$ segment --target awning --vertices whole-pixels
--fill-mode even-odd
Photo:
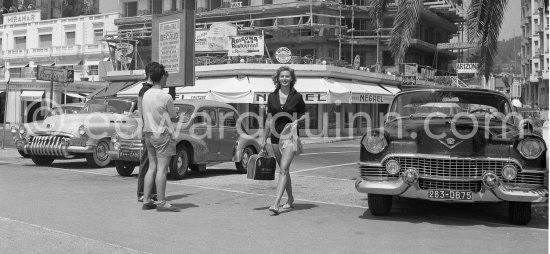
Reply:
[[[388,104],[392,102],[394,95],[377,85],[372,83],[362,82],[359,81],[355,82],[344,80],[338,80],[334,82],[341,86],[346,88],[351,94],[350,98],[349,103],[365,103],[384,104]]]
[[[120,91],[136,83],[136,82],[132,81],[126,82],[123,81],[119,82],[111,82],[107,87],[96,90],[95,92],[91,94],[87,97],[88,99],[96,97],[114,96],[115,95]]]
[[[15,64],[10,64],[9,68],[8,66],[9,69],[14,68],[18,68],[29,67],[29,63],[13,63]]]
[[[84,65],[88,66],[95,65],[99,65],[100,60],[99,62],[99,60],[86,60]]]
[[[66,95],[72,97],[80,99],[83,99],[87,97],[81,95],[77,93],[67,92]]]
[[[227,103],[252,103],[253,99],[253,92],[252,94],[250,83],[248,82],[248,78],[227,77],[220,80],[210,80],[218,85],[212,88],[208,94],[207,93],[206,99],[214,100]]]
[[[28,66],[31,67],[37,67],[38,65],[45,66],[52,66],[56,63],[52,61],[48,62],[36,62],[33,64]]]
[[[20,95],[21,100],[26,101],[32,101],[41,100],[43,96],[44,92],[45,91],[22,91]]]
[[[67,66],[82,65],[82,60],[76,59],[69,59],[65,60],[56,60],[54,67],[55,66]]]
[[[385,89],[392,93],[392,94],[396,94],[401,91],[399,88],[387,85],[384,85],[380,84],[380,86],[381,86]]]

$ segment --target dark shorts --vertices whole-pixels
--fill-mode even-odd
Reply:
[[[176,154],[175,140],[172,139],[172,135],[167,132],[161,134],[148,132],[144,132],[145,145],[147,148],[148,152],[159,158],[165,158],[173,156]]]

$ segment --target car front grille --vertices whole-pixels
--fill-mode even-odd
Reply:
[[[66,136],[34,136],[30,138],[29,143],[26,144],[24,148],[29,155],[40,155],[59,156],[63,156],[67,155],[67,151],[66,142],[71,139]]]
[[[488,171],[492,172],[499,173],[504,166],[508,164],[512,164],[519,168],[519,165],[511,161],[500,160],[480,159],[443,158],[429,158],[407,157],[390,157],[385,162],[392,159],[398,161],[402,170],[410,168],[417,169],[420,176],[439,178],[449,180],[478,180],[482,178],[483,173]]]
[[[481,181],[444,181],[428,179],[419,179],[419,185],[420,189],[425,190],[430,190],[430,189],[434,190],[438,189],[439,190],[443,189],[452,190],[463,190],[475,192],[479,192],[481,189]]]
[[[517,184],[544,185],[545,179],[544,173],[528,173],[520,171],[515,179],[510,181],[503,178],[501,173],[502,169],[505,165],[511,164],[520,169],[522,168],[515,161],[509,160],[480,159],[462,158],[424,158],[420,157],[406,156],[393,156],[389,157],[383,162],[381,167],[371,166],[360,166],[360,176],[366,179],[376,177],[385,177],[389,179],[396,179],[398,175],[391,176],[386,172],[385,167],[386,163],[392,159],[398,161],[402,172],[407,169],[412,168],[417,170],[421,179],[429,179],[450,182],[463,182],[467,181],[480,183],[484,172],[492,172],[497,174],[504,183]]]

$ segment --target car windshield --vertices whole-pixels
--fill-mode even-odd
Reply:
[[[133,106],[133,102],[129,100],[119,99],[92,99],[86,103],[86,105],[82,111],[84,113],[97,113],[95,112],[103,113],[107,113],[126,114],[130,112]]]
[[[62,105],[58,107],[56,107],[48,112],[46,116],[47,117],[54,116],[52,115],[69,114],[77,114],[81,111],[83,107],[82,106],[68,105]]]
[[[194,106],[185,104],[176,104],[175,106],[177,114],[179,117],[179,122],[186,123],[190,120],[195,108]]]
[[[483,117],[487,114],[502,118],[511,112],[511,108],[506,97],[490,93],[475,91],[415,91],[398,95],[394,100],[391,106],[390,112],[396,117],[452,117],[459,113]]]

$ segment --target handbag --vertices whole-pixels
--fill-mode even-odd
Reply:
[[[258,154],[252,155],[249,160],[247,166],[247,178],[254,180],[274,180],[275,178],[276,163],[276,159],[267,155],[267,152],[264,150]]]

